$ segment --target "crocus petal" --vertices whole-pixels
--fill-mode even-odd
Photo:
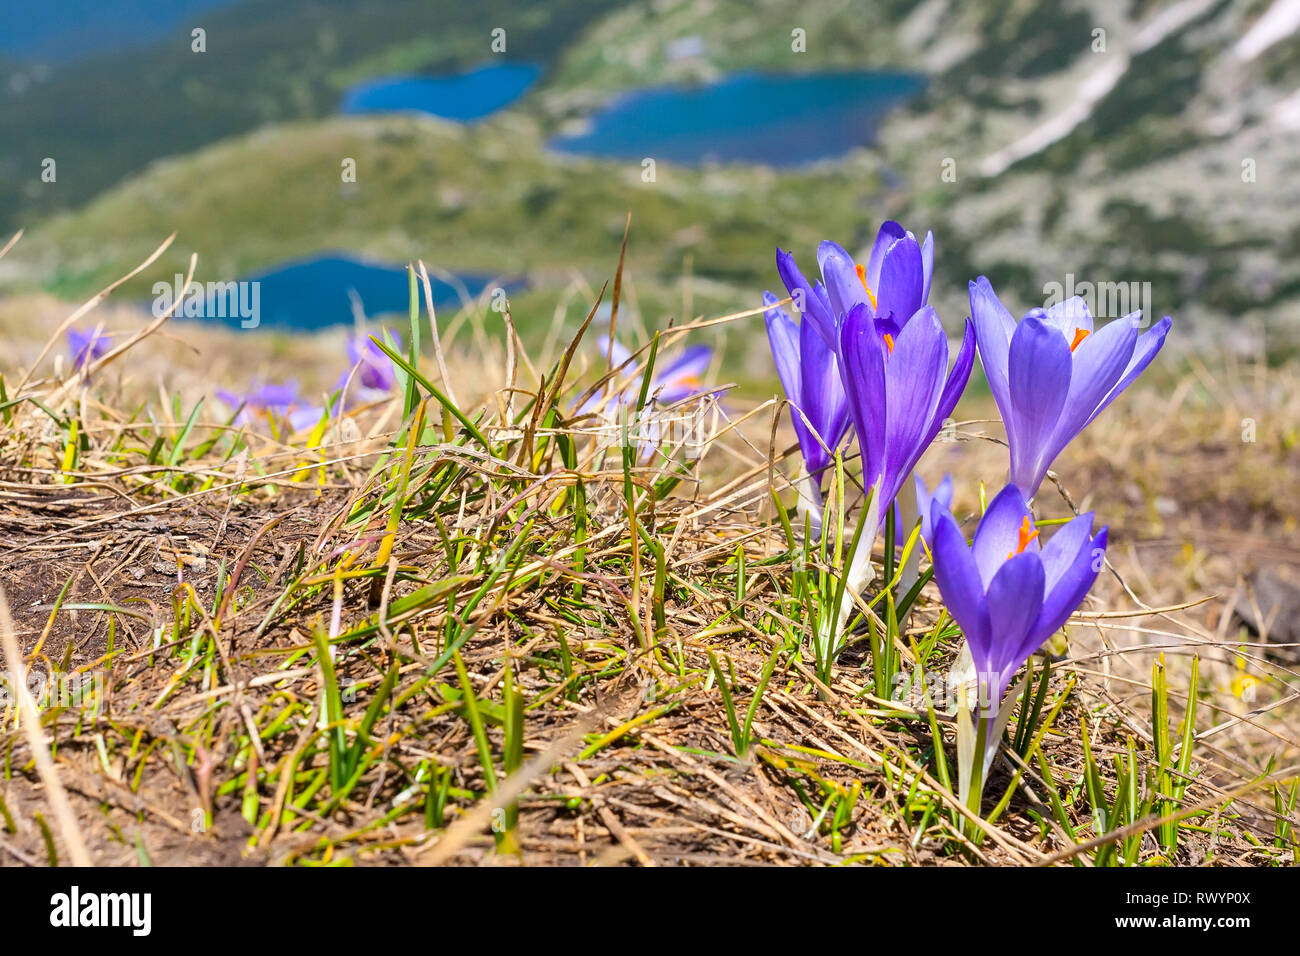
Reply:
[[[820,243],[818,249],[818,262],[826,289],[832,313],[836,315],[844,315],[857,305],[869,301],[866,289],[856,271],[856,265],[851,255],[835,242],[827,240]]]
[[[1056,329],[1032,316],[1021,320],[1012,337],[1008,356],[1010,415],[1004,414],[1011,464],[1011,479],[1028,497],[1033,495],[1050,460],[1043,462],[1068,395],[1073,363],[1068,343]]]
[[[879,229],[865,268],[865,277],[867,285],[872,289],[873,293],[879,290],[881,283],[881,275],[885,254],[894,243],[907,235],[907,231],[897,222],[889,220],[882,223]]]
[[[933,529],[931,514],[932,506],[936,501],[947,511],[951,511],[951,504],[953,496],[953,485],[951,475],[946,474],[931,494],[920,475],[914,473],[914,482],[917,500],[917,508],[921,521],[921,538],[928,543],[932,543]]]
[[[998,570],[1006,561],[1008,555],[1017,551],[1024,518],[1033,518],[1018,488],[1013,484],[1008,484],[998,494],[989,505],[976,530],[972,548],[974,559],[979,568],[981,578],[986,588]],[[1035,538],[1025,550],[1037,553],[1039,546]]]
[[[1045,586],[1049,595],[1079,556],[1079,550],[1089,545],[1092,540],[1092,524],[1093,514],[1090,510],[1084,514],[1078,515],[1059,527],[1038,554],[1043,562],[1043,572],[1046,576]]]
[[[921,307],[924,300],[924,272],[920,247],[910,234],[906,234],[888,247],[882,261],[878,287],[872,287],[876,297],[876,313],[881,316],[890,316],[901,325],[906,323]]]
[[[893,500],[906,476],[911,471],[929,443],[927,437],[944,387],[948,353],[947,339],[935,310],[928,306],[918,312],[901,332],[885,365],[886,410],[883,470],[882,504]]]
[[[980,356],[989,385],[1004,421],[1010,410],[1007,360],[1010,342],[1016,327],[1016,320],[996,296],[987,278],[981,276],[969,284],[971,314]]]
[[[88,332],[84,332],[74,327],[69,327],[65,333],[68,341],[69,351],[72,357],[74,370],[79,370],[89,362],[98,359],[107,353],[109,345],[108,337],[101,334],[98,328]]]
[[[390,358],[370,335],[359,334],[349,336],[345,343],[349,361],[349,368],[356,368],[354,382],[366,388],[378,391],[391,391],[396,387],[397,377],[395,369]],[[401,336],[389,331],[393,343],[400,351],[401,345]]]
[[[942,426],[944,421],[950,417],[967,384],[972,370],[976,344],[976,340],[972,322],[967,319],[962,342],[940,399],[936,414],[933,437]]]
[[[878,335],[883,339],[885,336],[889,336],[891,340],[896,341],[902,329],[902,323],[897,322],[891,317],[883,317],[877,316],[874,320],[874,324]]]
[[[621,368],[632,359],[632,355],[631,350],[617,341],[614,341],[611,345],[608,354],[609,362],[612,368],[617,369]]]
[[[843,439],[849,425],[849,411],[835,354],[826,345],[812,322],[796,325],[771,292],[764,293],[765,318],[774,359],[787,397],[794,410],[791,417],[808,473],[817,476],[830,464],[833,451]]]
[[[1082,430],[1114,387],[1129,364],[1137,341],[1136,322],[1120,319],[1086,337],[1074,351],[1068,393],[1055,428],[1031,474],[1019,471],[1014,478],[1028,496],[1033,496],[1051,464],[1068,443]]]
[[[291,428],[296,432],[316,427],[323,415],[323,408],[319,406],[305,405],[300,407],[295,407],[288,413],[287,418]]]
[[[690,346],[677,358],[670,362],[658,373],[654,375],[652,388],[658,401],[666,405],[670,405],[703,391],[702,380],[712,361],[713,349],[704,345]]]
[[[1076,331],[1081,329],[1090,333],[1094,330],[1094,321],[1084,299],[1079,296],[1075,296],[1055,304],[1043,311],[1042,315],[1043,321],[1060,332],[1069,343],[1073,343]]]
[[[1022,553],[1004,562],[988,584],[986,599],[990,625],[992,647],[984,662],[984,668],[972,645],[972,653],[979,673],[999,675],[990,681],[990,696],[995,710],[1008,679],[1029,656],[1020,652],[1034,632],[1043,605],[1044,573],[1042,562],[1036,554]]]
[[[766,307],[765,319],[771,350],[779,378],[787,396],[797,401],[801,393],[800,362],[800,330],[788,313],[777,305],[778,298],[769,291],[765,291],[763,296]]]
[[[1172,323],[1170,316],[1165,316],[1155,326],[1139,337],[1128,365],[1118,381],[1101,401],[1084,424],[1088,424],[1118,396],[1152,361],[1163,345]]]
[[[261,409],[281,409],[289,407],[298,400],[298,388],[296,382],[281,384],[269,383],[263,385],[246,395],[245,399],[250,407]]]
[[[815,328],[809,322],[800,328],[800,343],[802,372],[801,395],[803,409],[813,423],[822,442],[816,442],[815,460],[806,459],[810,472],[817,473],[830,463],[833,452],[844,438],[849,426],[849,408],[837,357],[826,345]],[[820,446],[824,441],[826,450]]]
[[[838,317],[832,308],[827,290],[821,281],[816,281],[813,285],[814,294],[821,309],[826,315],[830,316],[830,323],[832,327],[838,328]]]
[[[804,275],[798,268],[791,254],[778,248],[776,258],[778,273],[794,301],[795,307],[801,312],[804,319],[813,321],[824,339],[830,347],[835,348],[837,339],[837,324],[834,316],[827,307],[827,298],[824,292],[820,295],[813,289]]]
[[[1070,557],[1069,563],[1061,570],[1055,582],[1045,594],[1042,609],[1032,635],[1036,643],[1024,653],[1026,657],[1039,647],[1068,620],[1069,616],[1076,610],[1093,585],[1103,563],[1108,531],[1104,526],[1096,536],[1086,540]],[[1062,548],[1068,554],[1068,544]]]
[[[848,402],[864,460],[864,483],[873,485],[880,476],[884,451],[882,438],[886,416],[885,346],[876,331],[874,320],[866,306],[858,306],[845,317],[840,335],[841,370]]]
[[[933,530],[932,552],[934,560],[934,577],[949,613],[961,628],[977,660],[986,659],[990,649],[990,625],[983,584],[974,557],[954,518],[942,504],[936,501],[931,505],[931,523]]]
[[[934,257],[934,241],[932,232],[928,230],[925,239],[921,246],[921,253],[923,272],[923,284],[922,303],[927,303],[932,281]]]

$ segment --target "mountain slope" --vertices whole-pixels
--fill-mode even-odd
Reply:
[[[47,70],[16,63],[0,75],[0,110],[5,135],[0,140],[0,230],[30,226],[53,213],[82,203],[158,158],[185,153],[267,123],[322,117],[336,112],[342,91],[354,80],[386,69],[455,69],[493,58],[491,30],[505,24],[508,57],[546,64],[612,5],[606,0],[547,0],[544,8],[511,0],[476,0],[472,4],[440,0],[245,0],[189,19],[153,44]],[[58,161],[57,186],[41,182],[41,162],[48,156]],[[206,51],[192,51],[190,29],[199,24],[206,30]]]
[[[772,285],[773,252],[778,243],[811,251],[823,232],[851,235],[870,218],[869,204],[845,200],[871,194],[875,180],[869,157],[821,171],[786,178],[759,167],[697,172],[661,164],[652,183],[643,181],[641,164],[563,160],[543,152],[537,127],[517,116],[470,128],[421,117],[349,117],[272,127],[175,159],[162,161],[78,211],[56,217],[30,234],[4,261],[10,281],[79,296],[99,288],[145,257],[169,231],[179,231],[178,241],[151,274],[181,271],[192,250],[200,254],[200,280],[234,278],[283,260],[325,251],[346,250],[403,262],[418,256],[443,269],[505,274],[532,273],[537,283],[566,281],[575,269],[603,275],[616,257],[627,211],[634,219],[628,266],[644,277],[677,278],[688,255],[699,274],[739,285],[738,304],[755,305],[761,284]],[[355,160],[357,183],[341,182],[341,162]],[[143,294],[150,283],[139,278],[122,295]]]

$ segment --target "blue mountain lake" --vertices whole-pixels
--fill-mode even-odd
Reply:
[[[923,90],[924,78],[906,73],[850,71],[800,74],[736,73],[714,84],[695,87],[653,87],[622,95],[591,119],[585,132],[553,137],[547,145],[563,153],[623,159],[653,158],[684,163],[719,161],[761,162],[775,166],[795,166],[838,156],[872,141],[881,116]]]
[[[354,294],[366,318],[409,313],[409,283],[406,267],[372,262],[339,255],[325,255],[289,263],[243,278],[245,283],[257,282],[258,327],[288,330],[312,330],[334,325],[352,323]],[[193,316],[188,308],[182,312],[188,317],[207,319],[237,326],[242,321],[234,306],[209,295],[201,316]],[[434,275],[430,276],[435,309],[459,310],[462,301],[459,289]],[[455,276],[469,296],[478,297],[492,280],[488,277],[462,274]],[[522,286],[522,282],[493,282],[509,292]],[[241,293],[244,305],[251,303],[252,289],[246,285]]]
[[[444,76],[398,76],[367,80],[352,87],[344,95],[340,109],[345,114],[418,112],[463,122],[471,122],[485,118],[519,99],[538,79],[542,69],[536,64],[507,62],[483,65],[463,73]]]

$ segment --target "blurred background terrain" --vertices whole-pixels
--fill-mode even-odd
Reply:
[[[1064,3],[855,0],[662,0],[451,3],[447,0],[134,0],[105,4],[78,1],[0,11],[0,231],[27,233],[0,265],[0,295],[78,300],[94,293],[141,261],[173,230],[179,237],[158,264],[117,292],[115,301],[140,303],[198,253],[198,281],[260,278],[268,298],[289,266],[283,309],[264,299],[264,333],[308,329],[405,309],[404,263],[422,258],[434,272],[440,304],[502,286],[524,338],[539,341],[555,323],[575,328],[614,264],[627,212],[633,216],[627,271],[630,310],[647,326],[754,306],[776,280],[772,251],[779,243],[812,269],[816,241],[827,236],[861,252],[884,217],[937,236],[936,306],[954,332],[966,313],[966,280],[983,272],[1016,307],[1041,305],[1052,284],[1135,283],[1149,312],[1176,316],[1182,346],[1292,350],[1300,315],[1300,0],[1074,0]],[[739,375],[763,365],[761,335],[729,346]],[[339,276],[339,258],[379,272]],[[10,333],[40,331],[25,319]]]

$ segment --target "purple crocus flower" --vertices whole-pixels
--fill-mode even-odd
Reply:
[[[74,327],[69,327],[66,331],[66,335],[75,370],[79,370],[85,365],[102,357],[108,350],[110,343],[108,337],[97,328],[89,332],[84,332]]]
[[[705,391],[702,379],[712,361],[713,349],[707,345],[690,346],[679,356],[653,372],[648,399],[664,405],[671,405]],[[587,399],[576,412],[581,415],[596,412],[608,404],[614,406],[635,405],[640,395],[640,382],[639,378],[606,400],[599,391]],[[619,342],[605,339],[601,346],[601,356],[609,355],[616,378],[626,375],[631,369],[632,352]]]
[[[1105,551],[1107,528],[1092,534],[1093,513],[1082,514],[1060,527],[1045,545],[1040,546],[1039,532],[1019,488],[1009,483],[991,502],[976,531],[970,547],[947,507],[940,501],[931,502],[933,572],[946,608],[963,630],[981,686],[981,707],[995,712],[1014,674],[1067,620],[1089,591],[1100,569]]]
[[[810,320],[832,351],[839,349],[839,330],[846,316],[857,306],[868,306],[872,315],[901,328],[928,300],[933,268],[933,236],[928,232],[923,243],[918,243],[914,235],[896,222],[887,221],[881,226],[866,264],[857,264],[848,252],[832,241],[823,241],[818,248],[818,263],[823,281],[811,286],[789,252],[777,249],[778,271],[804,321]]]
[[[682,354],[667,364],[653,376],[650,395],[663,405],[671,405],[704,391],[703,377],[713,359],[713,349],[706,345],[689,346]]]
[[[298,387],[295,381],[283,384],[267,383],[243,393],[237,393],[222,389],[217,390],[216,394],[221,400],[232,407],[243,405],[246,409],[258,411],[278,411],[289,407],[298,402]]]
[[[701,382],[713,358],[714,350],[708,346],[689,346],[679,356],[656,369],[652,376],[645,409],[637,421],[628,423],[637,437],[637,459],[644,459],[668,441],[666,430],[675,434],[685,419],[662,418],[658,412],[659,407],[672,405],[710,390]],[[599,390],[587,398],[576,410],[576,415],[595,415],[614,427],[625,409],[629,415],[640,398],[641,378],[637,375],[617,392],[606,396]],[[609,356],[615,380],[626,377],[632,370],[632,353],[624,345],[606,338],[600,346],[601,364]]]
[[[1005,425],[1010,453],[1010,480],[1031,500],[1036,493],[1047,471],[1064,447],[1123,391],[1148,366],[1162,346],[1172,323],[1168,315],[1147,332],[1139,335],[1141,312],[1135,312],[1095,330],[1092,316],[1081,298],[1075,297],[1045,309],[1032,309],[1018,324],[998,298],[984,276],[970,283],[970,304],[980,356],[992,392]]]
[[[322,408],[300,400],[297,383],[292,382],[284,384],[268,383],[246,392],[238,393],[222,389],[216,391],[217,397],[233,409],[240,409],[234,423],[241,425],[249,424],[253,419],[252,412],[256,412],[288,422],[295,431],[313,424],[321,418]]]
[[[350,368],[357,368],[354,380],[367,389],[391,393],[397,385],[397,375],[392,361],[376,342],[366,335],[349,336],[346,345]],[[402,343],[400,335],[391,332],[395,348],[400,350]]]
[[[970,376],[975,350],[974,332],[968,319],[962,343],[950,372],[948,368],[948,340],[934,308],[925,305],[900,326],[891,319],[876,317],[867,304],[858,304],[846,315],[840,335],[840,360],[849,407],[864,459],[863,482],[879,488],[876,493],[882,518],[916,464],[954,408]]]
[[[397,387],[398,382],[396,369],[391,359],[369,335],[359,334],[348,337],[346,344],[349,366],[341,375],[335,387],[337,392],[350,385],[348,398],[361,405],[382,401],[390,397]],[[400,351],[402,338],[397,333],[391,333],[394,346]],[[335,414],[340,414],[342,395]]]
[[[833,461],[833,453],[846,434],[850,423],[848,405],[835,352],[822,339],[814,324],[807,320],[798,326],[770,291],[763,296],[767,308],[765,318],[771,349],[781,383],[790,402],[796,409],[791,417],[807,471],[814,488],[820,489],[821,474]]]

